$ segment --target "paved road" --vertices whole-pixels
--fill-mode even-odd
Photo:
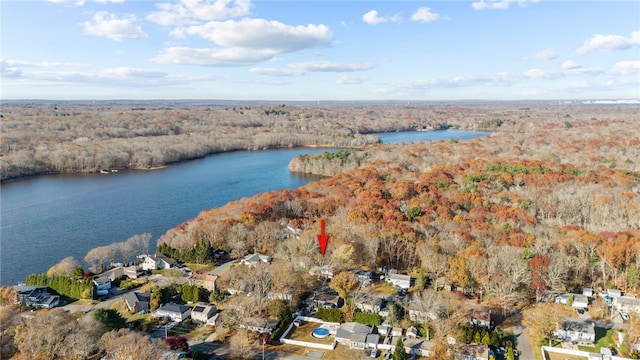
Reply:
[[[519,360],[535,360],[534,349],[531,340],[526,333],[526,328],[520,325],[516,325],[514,328],[514,334],[516,341],[516,347],[520,352]]]

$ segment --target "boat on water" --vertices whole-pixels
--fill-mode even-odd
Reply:
[[[100,170],[100,173],[103,174],[108,174],[109,172],[105,170]]]

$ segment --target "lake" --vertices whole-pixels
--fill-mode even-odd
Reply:
[[[81,262],[88,251],[95,247],[125,240],[135,234],[152,233],[151,252],[155,247],[156,240],[169,229],[197,216],[200,211],[223,205],[234,200],[267,191],[296,188],[319,178],[288,172],[289,160],[300,154],[325,152],[331,149],[286,149],[250,152],[246,151],[212,155],[203,158],[170,165],[165,168],[147,171],[125,171],[105,174],[53,175],[26,178],[3,183],[1,188],[0,247],[0,285],[17,284],[30,274],[43,272],[63,258],[70,256]],[[449,139],[466,139],[489,134],[485,132],[448,131],[431,132],[403,132],[378,134],[384,143]]]

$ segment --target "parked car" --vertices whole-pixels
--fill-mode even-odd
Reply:
[[[629,320],[629,316],[628,313],[624,312],[620,312],[620,314],[623,320],[627,321]]]

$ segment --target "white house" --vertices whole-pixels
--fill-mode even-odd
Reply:
[[[614,307],[620,312],[632,313],[636,313],[640,314],[640,299],[638,299],[633,297],[625,296],[615,297],[613,301]]]
[[[199,323],[204,324],[211,325],[215,324],[215,316],[217,312],[215,305],[206,303],[198,302],[193,308],[190,315],[193,320]]]
[[[411,285],[411,278],[409,275],[395,274],[388,274],[385,278],[385,282],[392,284],[392,285],[402,289],[409,289]]]
[[[177,261],[162,254],[158,253],[146,257],[141,265],[143,270],[158,270],[163,269],[174,268],[178,267]]]
[[[433,341],[428,340],[419,338],[409,338],[404,341],[405,352],[411,355],[423,356],[427,357],[435,355],[433,349],[435,345]]]
[[[179,322],[183,321],[188,318],[191,312],[191,308],[186,306],[173,303],[167,303],[162,306],[152,313],[153,317],[162,318],[166,318],[173,322]]]
[[[577,318],[569,318],[563,320],[560,328],[554,331],[554,335],[562,341],[568,341],[581,344],[592,345],[595,343],[595,327],[593,322]]]
[[[264,263],[269,263],[273,260],[272,259],[271,257],[266,255],[255,253],[254,253],[244,257],[244,258],[240,260],[240,263],[245,265],[254,266],[261,262]]]
[[[561,294],[556,297],[555,302],[563,304],[568,305],[571,301],[571,307],[578,309],[583,309],[588,307],[588,296],[581,294]]]

